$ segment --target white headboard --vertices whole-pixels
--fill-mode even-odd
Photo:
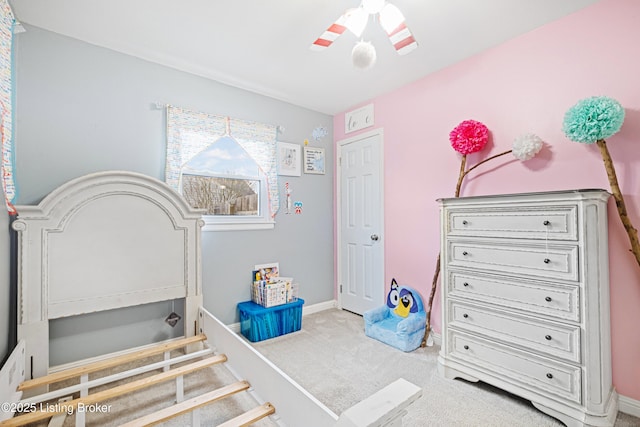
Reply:
[[[26,340],[27,361],[32,356],[33,364],[27,368],[37,377],[48,373],[48,320],[57,318],[166,300],[185,298],[185,336],[194,335],[198,309],[202,303],[200,253],[201,212],[191,208],[182,197],[161,181],[138,173],[117,171],[90,174],[73,180],[56,189],[35,206],[17,206],[18,216],[12,227],[18,232],[18,338]]]

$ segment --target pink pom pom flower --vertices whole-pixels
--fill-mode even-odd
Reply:
[[[483,123],[472,120],[466,120],[462,122],[450,132],[449,138],[452,146],[456,151],[464,155],[480,151],[484,148],[488,141],[488,128]]]

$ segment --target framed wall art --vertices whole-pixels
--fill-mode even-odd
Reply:
[[[297,144],[282,142],[278,142],[278,174],[285,176],[301,176],[301,146]]]
[[[325,174],[325,149],[316,147],[304,147],[304,172],[310,174]]]

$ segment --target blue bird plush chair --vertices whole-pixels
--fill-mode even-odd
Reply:
[[[426,314],[420,294],[415,290],[406,286],[399,286],[394,278],[392,279],[391,288],[388,294],[386,305],[364,312],[365,330],[365,335],[375,339],[406,352],[413,351],[421,345],[425,333],[426,323]]]

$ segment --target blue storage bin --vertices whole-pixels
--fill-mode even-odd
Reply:
[[[272,307],[266,308],[251,301],[238,303],[237,307],[239,312],[241,332],[246,338],[252,342],[260,341],[300,330],[302,322],[302,307],[305,301],[299,298],[297,301]]]

